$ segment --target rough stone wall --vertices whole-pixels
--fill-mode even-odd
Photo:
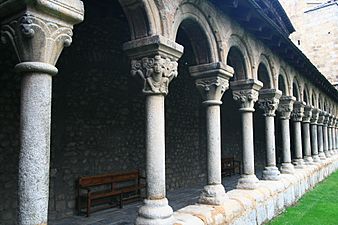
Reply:
[[[16,59],[11,49],[5,46],[0,46],[0,126],[0,194],[3,198],[0,202],[0,223],[6,225],[10,225],[14,224],[16,208],[17,206],[17,174],[18,170],[17,166],[19,150],[19,130],[20,124],[19,120],[20,106],[20,76],[16,75],[13,71],[14,66],[16,62]]]

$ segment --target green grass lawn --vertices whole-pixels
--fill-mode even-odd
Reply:
[[[284,213],[277,217],[275,219],[268,223],[268,225],[338,225],[338,172],[336,172],[329,177],[308,193],[307,193],[293,206],[287,209]]]

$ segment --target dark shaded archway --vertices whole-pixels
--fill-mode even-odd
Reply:
[[[247,75],[247,71],[245,69],[245,63],[243,55],[239,49],[236,47],[234,46],[230,48],[227,59],[227,65],[231,66],[234,70],[234,75],[232,79],[230,80],[241,80],[246,79]]]

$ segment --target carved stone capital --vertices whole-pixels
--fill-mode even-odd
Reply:
[[[280,97],[282,96],[282,92],[278,90],[274,89],[264,89],[259,91],[259,101],[258,99],[259,106],[264,112],[263,116],[275,116],[275,111],[277,110],[279,102]]]
[[[233,75],[234,72],[232,68],[220,62],[216,63],[212,63],[195,66],[189,68],[191,76],[196,78],[196,86],[200,92],[204,101],[204,104],[222,104],[221,99],[224,93],[229,87],[229,80]]]
[[[331,114],[329,114],[328,128],[329,127],[333,127],[334,119],[333,115]]]
[[[302,119],[303,122],[306,123],[310,123],[312,117],[312,113],[313,107],[309,105],[306,105],[304,108],[304,115]]]
[[[312,110],[312,114],[311,121],[310,119],[311,124],[317,124],[317,122],[319,119],[320,110],[316,108],[313,108]]]
[[[289,120],[291,115],[291,113],[293,109],[293,105],[296,100],[296,98],[292,96],[282,96],[280,99],[280,101],[277,110],[280,114],[280,119],[287,120]]]
[[[323,124],[325,117],[325,112],[321,110],[319,110],[319,114],[317,124],[319,125],[323,125]]]
[[[292,120],[296,122],[301,122],[304,115],[304,111],[305,103],[301,101],[296,101],[294,104],[292,113],[291,114]]]
[[[70,1],[40,0],[25,1],[9,0],[0,4],[0,12],[4,12],[5,14],[0,13],[3,18],[1,28],[1,42],[5,44],[11,44],[14,48],[17,56],[20,62],[40,62],[55,65],[64,47],[66,47],[70,45],[72,41],[72,31],[73,25],[82,21],[84,11],[82,2],[77,0]],[[5,18],[5,16],[13,15],[14,12],[16,17]]]
[[[143,93],[148,95],[151,94],[158,94],[167,95],[169,84],[178,74],[177,69],[178,65],[177,61],[183,53],[183,46],[180,45],[162,36],[158,35],[135,40],[125,43],[123,47],[126,52],[131,59],[131,75],[140,77],[144,82]]]
[[[240,111],[245,111],[254,112],[254,105],[257,100],[259,95],[259,91],[263,86],[262,82],[261,82],[257,80],[250,79],[248,80],[241,80],[230,82],[231,90],[232,88],[233,96],[234,100],[238,102],[240,106]]]
[[[328,126],[329,120],[329,113],[325,112],[324,113],[324,117],[323,124],[324,126]]]
[[[144,82],[143,93],[148,94],[161,94],[166,95],[168,92],[169,83],[171,82],[173,78],[177,77],[178,73],[177,72],[177,68],[178,64],[174,61],[172,61],[168,58],[164,58],[159,55],[157,55],[151,58],[145,57],[139,60],[131,60],[131,72],[132,76],[139,76]]]

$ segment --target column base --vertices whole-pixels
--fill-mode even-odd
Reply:
[[[144,206],[140,207],[138,212],[138,216],[136,220],[136,225],[159,225],[157,224],[166,225],[172,225],[173,223],[173,212],[172,208],[168,205],[168,201],[166,197],[162,199],[154,200],[145,199],[144,202]]]
[[[303,159],[294,159],[292,163],[293,163],[294,167],[294,168],[299,169],[304,169],[305,166],[304,161]]]
[[[314,165],[313,158],[310,156],[305,156],[304,159],[304,164],[307,165]]]
[[[328,151],[324,152],[324,153],[326,157],[326,158],[330,158],[331,156],[330,152]]]
[[[294,166],[291,162],[287,162],[289,163],[282,163],[281,167],[280,169],[281,173],[286,174],[293,174],[295,173]]]
[[[250,189],[250,190],[258,188],[259,184],[259,181],[255,174],[250,175],[242,174],[240,179],[238,181],[236,188],[239,189]]]
[[[214,205],[220,205],[224,203],[228,198],[225,191],[224,186],[221,184],[217,184],[215,185],[207,185],[205,186],[199,199],[199,203],[203,204]]]
[[[263,179],[266,180],[271,180],[275,181],[280,180],[280,172],[276,166],[268,166],[270,167],[265,167],[265,169],[263,171]]]
[[[319,156],[320,155],[313,155],[313,162],[315,163],[319,163],[321,160]]]
[[[326,154],[325,156],[324,152],[320,152],[319,155],[320,160],[325,161],[326,159]]]

